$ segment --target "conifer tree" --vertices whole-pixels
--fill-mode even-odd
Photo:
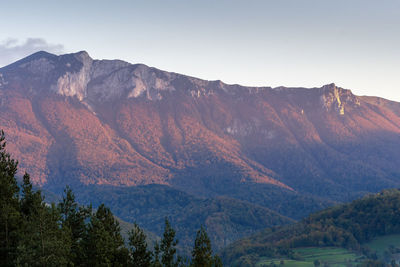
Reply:
[[[178,266],[179,264],[179,259],[176,255],[176,247],[179,241],[175,239],[175,231],[171,226],[167,218],[165,218],[165,226],[162,240],[161,241],[160,250],[162,254],[161,261],[163,265],[163,266],[167,267]]]
[[[42,196],[40,191],[34,191],[31,183],[29,174],[25,173],[23,177],[22,191],[21,208],[21,212],[23,215],[25,219],[30,220],[38,213],[41,208],[43,200]]]
[[[148,251],[146,240],[146,236],[142,229],[135,223],[133,229],[129,231],[129,240],[130,258],[130,262],[132,266],[143,267],[147,267],[151,265],[152,252]]]
[[[126,266],[128,262],[128,250],[123,246],[124,242],[120,232],[120,228],[119,224],[115,219],[109,208],[105,207],[103,203],[99,207],[95,214],[92,215],[90,221],[88,228],[87,236],[85,239],[85,245],[84,249],[86,253],[85,265],[96,266]]]
[[[160,257],[161,253],[160,246],[158,242],[156,242],[154,248],[153,261],[152,259],[151,266],[156,267],[160,267],[162,266],[160,261]]]
[[[214,255],[213,260],[213,266],[216,267],[222,267],[223,265],[222,260],[218,255]]]
[[[21,205],[21,211],[23,219],[23,227],[22,236],[18,248],[18,253],[17,264],[31,266],[55,266],[59,265],[64,266],[71,264],[70,257],[69,259],[71,245],[69,237],[65,231],[61,228],[61,216],[59,211],[54,204],[50,206],[44,202],[44,199],[40,191],[33,191],[29,175],[25,174],[23,179]]]
[[[211,241],[202,225],[199,231],[197,232],[194,246],[192,252],[192,256],[193,266],[196,267],[205,267],[212,266],[213,260],[211,245]]]
[[[194,246],[192,252],[192,265],[195,267],[217,267],[222,266],[222,262],[220,258],[217,256],[213,256],[211,244],[211,242],[203,226],[201,226],[200,230],[197,232]]]
[[[82,242],[85,237],[86,233],[86,225],[85,221],[90,217],[91,211],[91,207],[79,207],[75,200],[75,196],[70,187],[68,185],[64,191],[63,199],[58,205],[62,218],[62,226],[65,231],[69,233],[71,241],[71,254],[70,256],[75,265],[79,265],[83,261],[84,255]]]
[[[19,203],[19,188],[15,177],[17,170],[18,162],[11,158],[10,154],[5,151],[6,145],[4,133],[1,129],[0,134],[0,266],[12,266],[17,254],[16,252],[19,238],[19,232],[21,224],[21,219]]]

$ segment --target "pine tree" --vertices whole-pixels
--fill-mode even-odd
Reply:
[[[200,230],[198,230],[195,241],[194,247],[192,251],[192,256],[193,266],[196,267],[205,267],[212,266],[213,260],[211,245],[211,242],[203,226],[201,226]]]
[[[130,261],[132,266],[142,267],[146,267],[151,265],[152,252],[148,251],[146,240],[146,236],[142,229],[135,223],[133,229],[129,231],[129,240],[130,254],[131,258]]]
[[[31,183],[29,174],[25,173],[23,177],[22,192],[21,207],[21,211],[24,216],[25,219],[30,220],[37,214],[38,214],[41,208],[43,200],[42,196],[40,191],[34,191]]]
[[[211,244],[211,242],[203,226],[202,225],[199,231],[197,232],[194,246],[192,252],[192,265],[195,267],[218,267],[222,266],[222,262],[220,258],[217,256],[213,256]]]
[[[213,266],[216,267],[222,267],[223,265],[221,258],[217,255],[214,255],[213,260]]]
[[[90,217],[91,211],[91,207],[79,207],[75,200],[75,196],[72,191],[70,187],[67,186],[64,191],[63,199],[58,205],[62,218],[62,226],[65,231],[69,233],[71,241],[71,253],[70,257],[75,265],[79,265],[83,261],[84,255],[82,244],[83,239],[85,238],[86,230],[86,225],[85,221]]]
[[[163,265],[163,266],[167,267],[178,266],[179,264],[179,259],[176,255],[176,247],[179,241],[175,239],[175,231],[171,226],[167,218],[165,218],[165,226],[162,240],[161,241],[160,250],[162,254],[161,261]]]
[[[109,208],[105,207],[102,203],[99,207],[95,214],[92,215],[90,221],[88,228],[87,235],[84,241],[85,248],[84,246],[86,260],[84,264],[94,266],[125,266],[128,262],[128,250],[123,246],[124,242],[120,232],[119,224],[115,219]]]
[[[156,267],[160,267],[162,266],[160,260],[160,256],[161,252],[160,250],[160,246],[158,242],[156,242],[154,248],[153,261],[152,259],[151,266]]]
[[[5,151],[6,145],[4,133],[1,129],[0,134],[0,266],[12,266],[17,254],[16,254],[19,237],[19,232],[21,224],[21,219],[19,203],[19,188],[15,177],[17,170],[18,162],[11,158],[10,154]]]
[[[44,202],[44,199],[40,191],[34,191],[28,174],[25,174],[23,179],[21,205],[21,211],[23,219],[23,229],[20,242],[18,248],[18,257],[17,261],[18,265],[37,266],[55,266],[59,265],[64,266],[71,264],[69,257],[71,244],[69,236],[61,227],[61,215],[54,203],[50,206]]]

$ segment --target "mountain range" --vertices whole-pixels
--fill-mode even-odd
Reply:
[[[310,213],[338,202],[350,200],[369,192],[377,192],[383,188],[400,187],[400,104],[378,97],[356,96],[349,90],[330,84],[318,88],[252,87],[226,84],[220,81],[209,81],[164,71],[141,64],[132,64],[119,60],[94,60],[84,51],[60,56],[41,51],[0,69],[0,127],[6,132],[9,150],[20,162],[20,169],[30,172],[34,184],[59,194],[67,184],[83,193],[82,199],[89,201],[107,200],[108,191],[133,190],[139,186],[150,189],[147,196],[152,196],[155,183],[177,193],[182,192],[195,200],[184,203],[196,203],[196,208],[202,200],[224,206],[227,198],[241,207],[249,205],[282,217],[276,221],[288,223],[292,219],[299,219]],[[155,214],[147,206],[140,212],[118,217],[133,220],[132,214],[142,219],[145,214]],[[116,209],[123,200],[115,193],[109,201]],[[125,193],[131,204],[127,209],[134,209],[135,198]],[[257,228],[271,226],[266,218]],[[87,188],[93,188],[104,194],[95,194]],[[205,219],[197,224],[212,224]],[[234,232],[245,230],[233,227]]]

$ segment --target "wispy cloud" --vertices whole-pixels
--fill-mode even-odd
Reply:
[[[59,54],[64,52],[64,46],[60,44],[52,44],[48,43],[45,39],[39,38],[29,38],[21,42],[17,39],[11,38],[0,42],[0,67],[12,63],[17,60],[27,56],[35,52],[43,50],[55,54]]]

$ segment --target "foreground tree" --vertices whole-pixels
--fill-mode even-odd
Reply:
[[[167,218],[165,218],[165,226],[162,241],[161,239],[160,250],[162,254],[161,261],[162,265],[166,267],[178,266],[180,262],[180,258],[176,255],[177,250],[176,249],[177,243],[178,245],[178,240],[175,239],[175,235],[176,235],[175,231],[171,226]]]
[[[146,236],[142,229],[135,223],[133,229],[129,231],[128,236],[129,234],[129,239],[130,261],[130,265],[140,267],[147,267],[151,265],[152,256],[152,252],[148,251],[146,240]]]
[[[59,211],[54,204],[50,206],[44,202],[44,199],[40,191],[33,191],[29,175],[25,174],[23,178],[21,205],[21,211],[23,219],[23,228],[18,248],[18,253],[17,264],[25,266],[66,266],[71,264],[70,257],[70,253],[71,241],[68,234],[61,227],[61,216]]]
[[[0,266],[12,266],[17,254],[17,250],[21,220],[19,202],[19,188],[15,177],[17,170],[18,162],[11,158],[10,154],[5,151],[6,145],[4,133],[1,129],[0,134]]]
[[[87,235],[84,242],[85,260],[85,265],[92,266],[126,266],[128,263],[128,250],[123,246],[124,242],[120,232],[120,227],[109,208],[102,204],[98,208],[95,214],[92,215],[88,227]]]
[[[195,267],[213,267],[213,266],[217,267],[222,266],[222,262],[220,258],[217,256],[213,256],[211,244],[211,242],[203,226],[202,225],[199,231],[197,232],[194,246],[192,252],[192,265]]]
[[[71,253],[70,257],[74,265],[78,266],[83,261],[84,257],[83,245],[83,241],[86,235],[86,220],[90,217],[91,211],[91,207],[79,207],[77,202],[75,200],[75,196],[72,191],[70,187],[67,186],[64,191],[63,199],[58,205],[61,214],[62,220],[62,228],[68,233],[71,240]]]
[[[156,242],[154,247],[154,251],[153,258],[151,262],[151,266],[156,267],[161,267],[162,265],[160,261],[160,257],[161,253],[160,246],[158,242]]]
[[[204,266],[204,267],[208,266],[212,266],[213,260],[211,245],[211,242],[206,232],[203,227],[202,225],[200,229],[197,233],[194,247],[192,251],[192,256],[193,266],[197,267]]]

